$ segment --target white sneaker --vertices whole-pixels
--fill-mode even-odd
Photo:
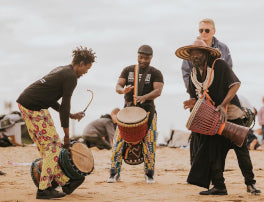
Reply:
[[[150,176],[145,175],[145,180],[147,184],[151,184],[155,183],[155,181],[153,177],[148,177]]]
[[[107,183],[114,183],[120,180],[120,174],[118,173],[114,175],[112,175],[108,178]]]

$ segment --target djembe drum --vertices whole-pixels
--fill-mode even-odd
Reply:
[[[68,149],[62,148],[59,156],[59,160],[58,161],[60,166],[66,175],[71,179],[80,179],[87,175],[88,175],[93,171],[94,165],[94,161],[93,156],[90,150],[85,144],[77,142],[76,142],[72,144],[72,146]]]
[[[35,159],[32,163],[30,168],[31,176],[32,180],[37,188],[39,187],[40,178],[42,169],[42,162],[43,164],[42,158],[37,158],[39,159]],[[55,188],[59,186],[56,181],[52,181],[51,183],[53,188],[55,189]]]
[[[69,149],[61,148],[61,149],[58,162],[61,168],[66,175],[67,176],[71,179],[81,179],[88,175],[93,171],[94,165],[94,161],[93,156],[90,150],[85,144],[77,142],[76,143],[75,141]],[[39,186],[40,178],[42,167],[42,158],[39,158],[32,162],[31,169],[31,176],[34,183],[37,187]],[[58,185],[54,180],[52,183],[52,187],[57,187]]]
[[[143,109],[139,107],[126,107],[118,112],[117,117],[117,123],[122,139],[128,143],[137,143],[142,140],[145,136],[148,128],[148,116],[147,112]]]
[[[189,118],[187,122],[186,127],[193,132],[194,132],[206,135],[213,135],[217,134],[222,135],[229,139],[229,140],[235,144],[240,147],[242,146],[245,139],[249,130],[249,128],[235,124],[230,122],[226,122],[222,123],[220,120],[220,112],[215,110],[217,108],[209,102],[204,96],[203,98],[202,98],[198,100],[197,101],[193,108]]]
[[[126,107],[118,112],[117,117],[117,125],[120,132],[121,138],[125,141],[123,157],[124,157],[124,161],[128,164],[132,165],[136,165],[142,163],[144,160],[142,150],[142,140],[145,136],[147,132],[148,128],[148,113],[143,109],[139,107]]]

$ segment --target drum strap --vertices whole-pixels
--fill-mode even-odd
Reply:
[[[143,73],[141,77],[140,82],[139,81],[139,66],[137,65],[135,65],[134,76],[134,96],[138,96],[142,95],[144,84],[146,76],[149,71],[150,68],[147,68],[145,72]],[[135,99],[133,99],[133,103],[136,107],[137,104]]]
[[[209,87],[212,76],[212,74],[214,67],[216,61],[220,59],[221,58],[216,58],[218,59],[215,59],[212,65],[211,72],[210,70],[210,75],[208,81],[207,86],[202,95],[200,98],[201,99],[205,96],[207,100],[209,100],[210,101],[212,105],[216,105],[215,104],[211,98],[208,94],[207,91]]]
[[[150,67],[147,68],[141,76],[140,83],[139,80],[139,66],[137,65],[135,65],[134,76],[134,96],[141,96],[143,92],[144,83],[145,83],[146,76],[148,73],[150,69]],[[154,116],[155,111],[154,104],[147,104],[147,101],[142,104],[138,104],[134,98],[133,100],[133,104],[134,106],[138,106],[144,109],[148,112],[150,112],[148,120],[148,129],[151,126],[152,120]],[[127,102],[127,106],[131,106],[128,104]],[[145,107],[142,106],[144,105]]]

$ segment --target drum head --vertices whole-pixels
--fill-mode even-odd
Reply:
[[[94,165],[94,161],[93,156],[90,150],[87,146],[82,143],[74,143],[72,147],[70,149],[72,160],[75,166],[82,172],[86,173],[90,173],[93,169]]]
[[[118,112],[117,117],[118,120],[123,123],[133,124],[134,123],[138,123],[145,119],[147,116],[147,114],[145,110],[139,107],[126,107]]]
[[[190,128],[192,124],[194,118],[196,114],[204,99],[198,99],[195,104],[192,110],[186,125],[186,128],[190,130]]]

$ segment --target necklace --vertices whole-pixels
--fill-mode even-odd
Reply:
[[[211,72],[211,68],[208,66],[207,65],[206,80],[205,78],[204,82],[199,82],[197,78],[197,71],[195,67],[192,68],[191,74],[191,78],[192,82],[194,85],[196,89],[195,89],[197,97],[200,98],[202,95],[208,84],[209,81],[210,82],[208,88],[210,87],[214,79],[214,71],[213,69],[212,76],[212,77],[210,81],[209,80],[210,72]],[[209,91],[208,89],[207,92]]]

